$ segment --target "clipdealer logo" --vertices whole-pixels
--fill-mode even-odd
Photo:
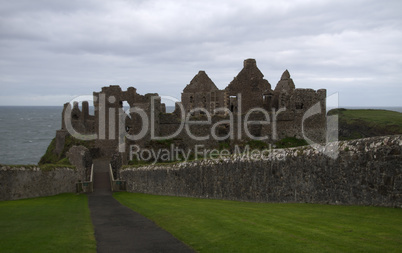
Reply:
[[[251,149],[249,145],[242,147],[238,145],[234,145],[234,151],[232,152],[227,149],[205,149],[205,145],[195,145],[193,149],[183,149],[171,144],[169,148],[155,149],[142,148],[138,145],[130,145],[129,158],[131,160],[150,162],[155,165],[158,162],[167,162],[196,160],[205,160],[222,161],[229,160],[233,158],[237,158],[250,161],[265,160],[285,160],[285,151],[282,149],[273,151],[272,145],[264,149]]]
[[[249,140],[267,140],[271,136],[253,136],[249,130],[249,126],[254,124],[267,125],[271,124],[272,129],[271,134],[272,140],[277,140],[277,119],[279,114],[286,111],[285,107],[277,110],[273,109],[270,114],[267,110],[260,108],[253,108],[246,112],[243,119],[241,110],[235,114],[227,108],[223,107],[214,109],[214,113],[221,113],[226,115],[225,119],[212,124],[212,117],[210,112],[204,108],[195,108],[186,113],[182,103],[177,103],[181,112],[180,124],[174,133],[167,136],[157,136],[155,129],[157,124],[155,110],[157,105],[156,100],[161,99],[171,101],[175,103],[180,101],[178,99],[168,96],[152,96],[150,102],[150,113],[139,107],[132,107],[124,111],[124,108],[107,107],[107,102],[113,103],[117,100],[113,95],[107,98],[105,94],[100,93],[98,97],[88,96],[79,96],[71,101],[64,112],[64,123],[68,132],[75,138],[82,140],[118,140],[119,152],[126,152],[126,139],[135,141],[140,140],[149,134],[151,140],[162,140],[176,138],[183,130],[192,139],[196,141],[203,141],[211,139],[218,141],[227,140],[242,139],[243,130]],[[304,122],[309,118],[315,115],[322,113],[322,108],[320,102],[318,102],[306,110],[302,118],[301,127],[303,137],[313,148],[334,159],[338,157],[339,152],[338,145],[338,115],[326,116],[326,143],[317,143],[308,138],[306,131]],[[72,105],[79,102],[90,101],[98,103],[98,128],[94,134],[82,134],[75,130],[72,123]],[[126,129],[126,121],[132,114],[137,114],[141,119],[142,124],[140,131],[136,134],[130,134]],[[204,136],[197,136],[192,133],[189,126],[210,125],[210,133]],[[327,97],[326,102],[327,108],[338,108],[338,93]],[[229,126],[229,132],[224,136],[217,136],[216,131],[220,125],[224,125]],[[196,120],[191,120],[191,114],[202,112],[207,120],[202,121]],[[256,121],[250,120],[250,115],[256,112],[260,113],[264,116],[264,120]],[[237,99],[238,108],[241,108],[241,94],[238,94]],[[153,151],[149,150],[150,156],[155,157],[158,151]],[[132,156],[132,149],[139,151],[139,146],[132,146],[130,156]],[[106,130],[108,130],[108,137],[106,137]],[[109,111],[106,118],[106,109]],[[173,153],[168,156],[173,157]]]

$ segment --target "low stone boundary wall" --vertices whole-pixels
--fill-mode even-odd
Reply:
[[[328,157],[318,150],[310,146],[291,149],[273,150],[271,158],[267,160],[253,160],[241,158],[233,158],[229,160],[206,160],[160,166],[156,165],[136,168],[128,168],[120,171],[120,178],[127,181],[127,191],[163,195],[209,198],[248,201],[271,202],[321,203],[330,204],[361,205],[369,205],[395,207],[402,207],[402,136],[387,136],[355,140],[346,142],[337,142],[327,146],[327,149],[339,147],[339,156],[335,159]]]
[[[76,192],[76,184],[82,177],[82,173],[75,169],[62,167],[49,170],[42,170],[36,166],[2,166],[0,169],[0,200],[13,200],[17,199],[38,197],[54,195],[67,192]]]

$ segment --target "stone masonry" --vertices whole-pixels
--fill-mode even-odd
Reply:
[[[367,205],[397,207],[402,207],[402,136],[398,135],[355,140],[346,142],[335,142],[325,148],[330,149],[338,146],[340,152],[337,159],[333,159],[310,146],[288,149],[271,150],[270,159],[264,160],[260,159],[252,160],[239,157],[226,159],[194,161],[185,163],[166,165],[152,165],[135,168],[127,168],[120,171],[120,179],[127,180],[127,191],[163,195],[193,197],[249,201],[266,202],[342,204],[343,205]]]
[[[69,192],[76,192],[76,184],[80,179],[81,181],[83,172],[77,169],[68,168],[60,166],[61,167],[48,170],[43,170],[38,167],[18,166],[4,166],[0,167],[0,184],[1,188],[0,195],[0,200],[11,200],[27,198],[49,196]]]

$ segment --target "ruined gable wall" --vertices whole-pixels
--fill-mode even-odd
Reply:
[[[208,76],[205,71],[199,71],[199,72],[183,90],[181,97],[181,101],[184,108],[186,112],[188,112],[195,108],[205,108],[208,112],[212,113],[215,106],[216,94],[219,90],[213,82]]]
[[[267,80],[263,79],[264,76],[258,68],[257,68],[255,59],[248,59],[244,61],[244,67],[228,86],[225,89],[225,97],[226,107],[232,110],[233,106],[231,97],[237,97],[240,92],[241,94],[241,106],[237,105],[238,107],[238,111],[245,113],[251,109],[257,107],[264,108],[264,102],[263,95],[266,90],[270,90],[271,86]]]
[[[81,111],[79,108],[79,104],[76,102],[72,105],[69,103],[64,104],[62,115],[62,125],[61,129],[66,131],[66,121],[70,122],[75,131],[81,134],[90,134],[95,133],[95,116],[89,114],[89,105],[87,101],[83,101],[81,107]],[[67,112],[71,112],[70,114]]]
[[[69,133],[67,127],[66,122],[70,122],[72,127],[77,133],[87,135],[96,133],[96,119],[95,115],[89,115],[89,105],[87,101],[82,101],[82,108],[80,111],[78,103],[74,103],[73,107],[70,103],[64,104],[62,115],[61,129],[56,132],[55,154],[60,155],[64,147],[66,137]]]
[[[99,138],[95,142],[95,147],[99,148],[102,157],[111,157],[118,151],[120,134],[125,134],[124,131],[129,130],[131,135],[135,135],[141,130],[143,123],[140,116],[136,113],[131,114],[131,121],[129,116],[125,117],[125,122],[121,122],[120,115],[123,109],[123,103],[126,102],[133,108],[138,108],[144,111],[150,121],[151,110],[155,110],[155,115],[159,115],[161,108],[160,99],[154,99],[154,108],[151,107],[151,98],[159,95],[155,93],[142,95],[137,94],[136,89],[130,86],[126,91],[122,91],[120,87],[115,85],[112,85],[108,87],[103,87],[101,93],[94,92],[95,101],[95,108],[96,130]],[[157,132],[159,127],[158,117],[154,117],[156,121],[154,125]],[[149,134],[145,136],[143,141],[149,140]]]

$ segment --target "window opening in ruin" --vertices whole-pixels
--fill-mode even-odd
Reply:
[[[296,105],[296,109],[303,109],[304,105],[303,103],[299,102],[297,103],[296,103],[295,107]]]
[[[266,100],[268,100],[272,98],[272,95],[263,95],[263,99]]]
[[[92,105],[90,105],[89,108],[89,115],[94,116],[95,114],[95,107]]]
[[[127,115],[130,119],[131,118],[130,111],[130,106],[127,101],[120,101],[120,105],[121,107]]]
[[[190,96],[190,103],[193,103],[193,96]]]
[[[120,105],[122,106],[123,110],[127,112],[130,108],[130,106],[127,101],[120,101],[121,104]]]
[[[229,108],[231,112],[235,112],[237,109],[237,96],[229,96]]]

